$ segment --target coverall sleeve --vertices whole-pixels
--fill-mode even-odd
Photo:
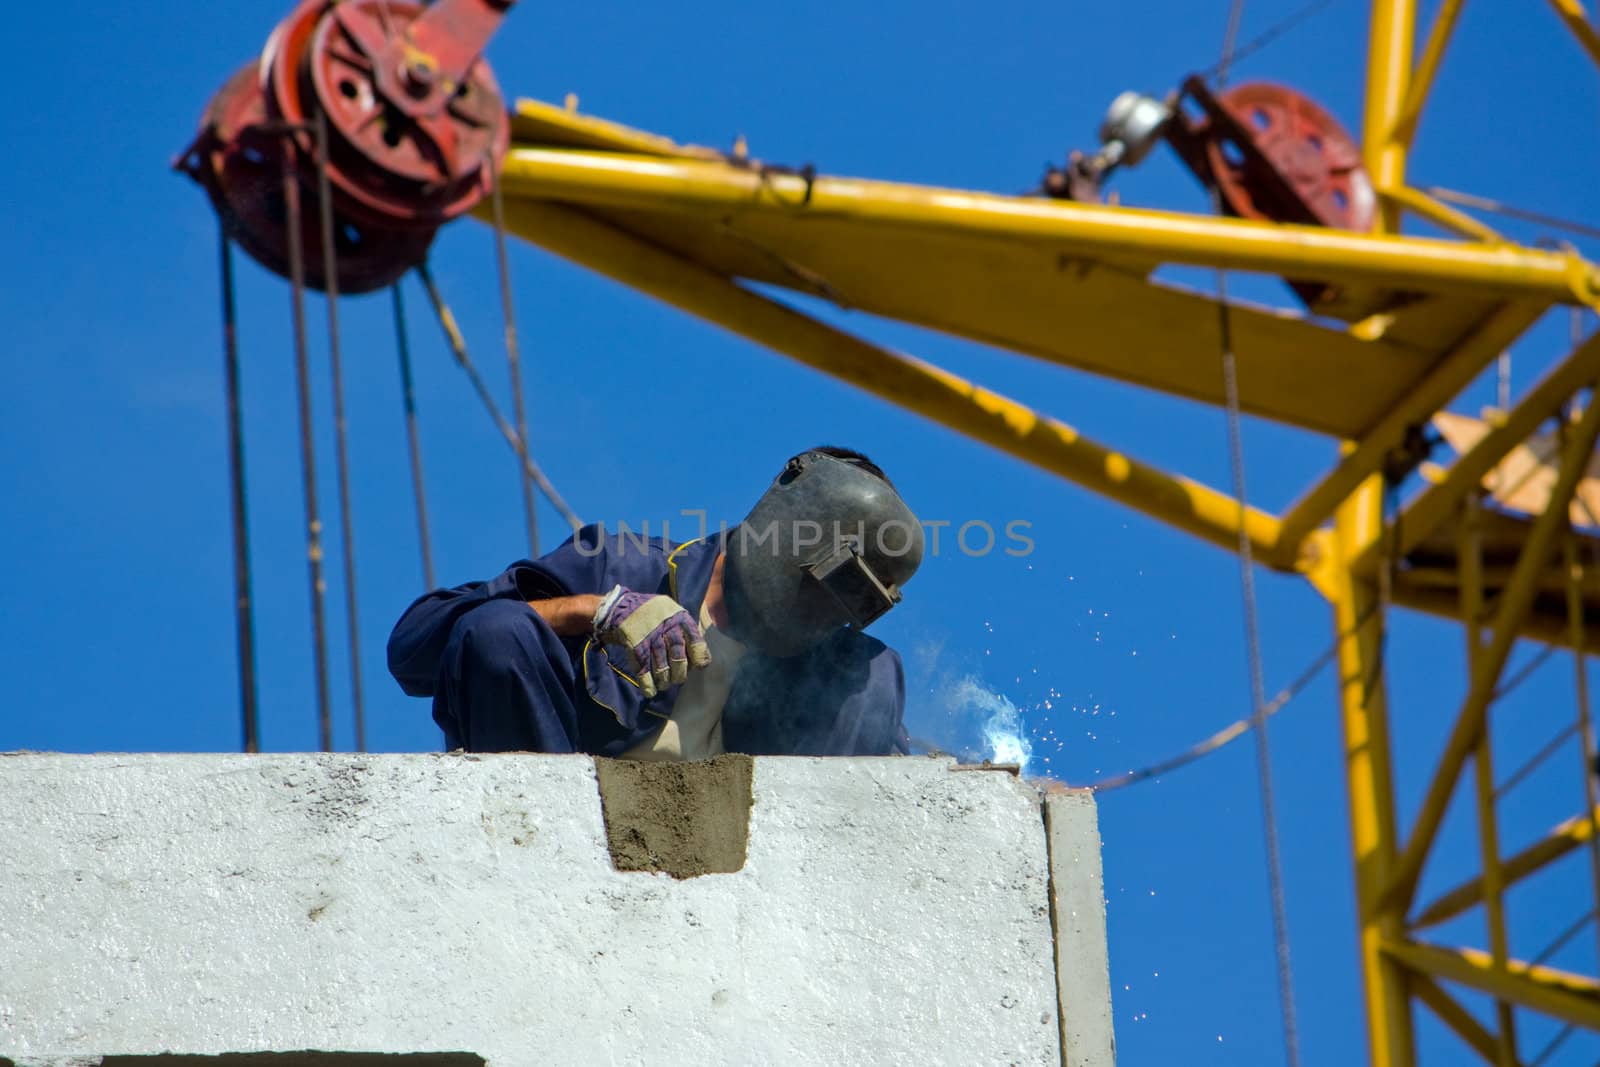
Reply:
[[[537,561],[521,560],[493,579],[430,592],[413,602],[398,620],[387,643],[389,670],[408,696],[433,697],[443,651],[458,620],[475,608],[495,599],[537,600],[604,591],[607,547],[603,528],[597,524],[585,527],[560,547]]]
[[[868,682],[862,690],[847,697],[839,719],[844,734],[836,739],[834,754],[864,756],[904,754],[909,752],[908,738],[903,724],[905,707],[905,685],[903,665],[898,653],[891,648],[880,645],[870,660]]]

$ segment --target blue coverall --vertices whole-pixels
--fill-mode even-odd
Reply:
[[[671,714],[676,687],[647,700],[632,680],[610,667],[600,642],[586,637],[559,637],[528,605],[528,601],[607,591],[615,585],[672,596],[697,619],[725,533],[682,544],[628,534],[612,535],[593,524],[538,561],[518,561],[494,579],[431,592],[412,603],[397,623],[388,642],[389,669],[408,695],[433,697],[433,718],[444,731],[447,750],[622,754],[650,735]],[[723,711],[723,737],[727,751],[755,754],[880,755],[905,752],[903,667],[896,652],[864,633],[843,629],[819,646],[793,659],[775,659],[752,652],[741,661]]]

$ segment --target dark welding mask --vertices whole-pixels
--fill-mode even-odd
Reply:
[[[851,461],[812,450],[792,459],[741,525],[729,531],[725,547],[724,592],[733,636],[769,656],[788,657],[805,651],[842,628],[864,629],[901,600],[901,589],[921,563],[924,545],[921,524],[888,482]]]

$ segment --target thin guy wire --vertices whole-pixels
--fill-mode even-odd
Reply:
[[[316,160],[324,274],[324,289],[329,335],[329,352],[335,428],[337,494],[339,503],[347,636],[356,752],[366,752],[366,742],[353,525],[353,510],[350,491],[349,460],[338,312],[339,296],[331,187],[328,175],[329,149],[326,115],[319,111],[315,123],[317,154]]]
[[[551,503],[575,531],[582,527],[582,522],[529,455],[522,440],[501,412],[470,357],[464,338],[427,265],[423,264],[416,268],[444,333],[453,357],[463,370],[492,420],[520,459],[529,475]]]
[[[1163,775],[1187,765],[1224,747],[1248,732],[1254,717],[1254,711],[1174,756],[1136,770],[1106,777],[1086,786],[1097,793],[1115,790]],[[1266,716],[1276,715],[1304,690],[1336,658],[1340,643],[1358,631],[1377,610],[1377,603],[1369,607],[1350,629],[1337,635],[1331,644],[1289,683],[1275,695],[1265,708]]]
[[[1236,361],[1231,334],[1231,320],[1225,272],[1217,271],[1217,299],[1222,372],[1227,411],[1227,432],[1233,491],[1238,504],[1240,581],[1245,617],[1248,668],[1253,711],[1252,728],[1257,740],[1257,766],[1261,797],[1285,1053],[1289,1067],[1297,1067],[1300,1063],[1287,913],[1272,775],[1257,599],[1255,590],[1253,550],[1246,531],[1247,497]],[[1216,77],[1219,90],[1227,84],[1243,12],[1243,0],[1232,0]],[[1220,195],[1213,189],[1214,205],[1220,214]]]
[[[321,524],[319,515],[304,305],[304,251],[301,245],[303,230],[299,182],[293,162],[296,148],[289,140],[284,149],[283,178],[297,387],[304,507],[307,526],[307,553],[313,625],[314,673],[321,751],[332,751],[332,736],[329,695],[324,605],[325,587],[322,569]]]
[[[1577,724],[1573,723],[1563,728],[1535,754],[1524,762],[1514,773],[1506,778],[1495,790],[1496,799],[1511,791],[1547,760],[1551,755],[1559,750],[1569,738],[1578,732]]]
[[[227,218],[219,218],[221,288],[224,335],[225,386],[229,450],[230,506],[234,563],[236,625],[242,732],[242,750],[247,753],[259,752],[258,694],[255,674],[255,644],[252,605],[252,580],[250,559],[237,333],[237,320],[232,248]]]
[[[407,324],[405,315],[401,283],[397,280],[391,288],[408,444],[411,476],[415,502],[425,587],[430,590],[436,588],[429,523],[425,495],[421,452]]]
[[[1574,1024],[1568,1023],[1554,1037],[1529,1063],[1529,1067],[1541,1067],[1577,1029]]]
[[[497,174],[491,194],[497,264],[504,321],[505,342],[513,396],[513,410],[519,439],[531,448],[527,425],[518,335],[516,325],[507,246],[502,187],[502,182]],[[526,470],[519,465],[519,481],[522,493],[531,557],[537,558],[539,551],[534,485]]]
[[[1338,0],[1315,0],[1313,2],[1286,17],[1243,45],[1237,47],[1227,58],[1226,66],[1220,62],[1200,72],[1201,77],[1212,77],[1221,74],[1225,79],[1232,66],[1269,46],[1317,14],[1334,4]]]
[[[1491,700],[1497,702],[1509,695],[1532,676],[1556,651],[1557,645],[1546,645],[1509,680],[1501,684],[1493,694]]]
[[[1530,966],[1539,966],[1546,962],[1578,932],[1595,917],[1595,913],[1591,911],[1581,916],[1530,961]]]
[[[1293,995],[1292,966],[1270,756],[1258,614],[1253,571],[1253,553],[1245,527],[1246,491],[1236,364],[1231,342],[1225,277],[1219,271],[1219,311],[1222,327],[1223,369],[1233,490],[1239,503],[1239,541],[1241,590],[1244,602],[1248,661],[1253,708],[1252,727],[1257,739],[1257,766],[1260,782],[1274,933],[1287,1062],[1292,1067],[1300,1063]]]
[[[1436,199],[1460,206],[1464,206],[1574,234],[1600,239],[1600,227],[1509,205],[1497,200],[1435,186],[1428,186],[1423,191]]]

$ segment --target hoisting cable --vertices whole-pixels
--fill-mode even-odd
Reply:
[[[518,438],[525,443],[530,441],[527,428],[518,336],[516,328],[507,248],[502,187],[502,182],[497,174],[491,193],[497,264],[503,311],[505,340],[513,397],[513,408]],[[523,467],[520,478],[531,557],[536,558],[539,553],[534,484]]]
[[[253,753],[259,752],[259,736],[252,597],[252,581],[249,549],[237,331],[237,320],[232,248],[227,219],[219,216],[220,257],[227,425],[229,444],[229,466],[239,683],[242,721],[242,752]]]
[[[453,314],[444,300],[426,263],[417,266],[417,273],[425,288],[455,360],[465,373],[491,418],[521,461],[528,476],[575,531],[581,528],[582,522],[567,504],[529,454],[524,441],[507,421],[492,397],[469,355],[465,341]]]
[[[1226,81],[1225,75],[1232,66],[1270,45],[1334,3],[1338,0],[1313,0],[1313,2],[1292,13],[1246,43],[1234,49],[1219,62],[1198,73],[1202,78],[1222,75],[1221,80]]]
[[[302,243],[303,226],[299,181],[294,162],[296,149],[290,138],[283,151],[283,193],[285,201],[285,228],[290,271],[292,318],[295,353],[304,505],[307,527],[307,552],[312,611],[314,667],[320,747],[323,752],[332,751],[324,606],[325,584],[322,572],[321,526],[318,505],[304,303],[305,270]]]
[[[315,119],[316,157],[324,281],[336,448],[336,477],[340,516],[347,636],[356,752],[366,752],[364,709],[357,604],[357,581],[354,550],[353,517],[349,482],[349,465],[338,313],[337,256],[335,246],[332,195],[328,176],[329,150],[326,115],[319,110]]]
[[[415,502],[425,588],[431,590],[436,588],[429,524],[427,512],[408,333],[401,284],[397,280],[391,287],[393,312],[395,322],[412,483]]]
[[[1420,190],[1437,200],[1515,219],[1578,235],[1600,239],[1600,227],[1509,205],[1493,199],[1433,186]]]
[[[1257,767],[1260,790],[1285,1054],[1288,1067],[1300,1067],[1287,912],[1273,788],[1257,600],[1255,589],[1253,551],[1247,532],[1246,484],[1242,435],[1242,421],[1226,274],[1217,270],[1217,299],[1220,355],[1226,407],[1227,432],[1233,490],[1238,506],[1240,582],[1245,617],[1248,668],[1252,707],[1252,730],[1257,740]],[[1220,60],[1217,65],[1216,82],[1219,90],[1227,83],[1243,12],[1243,0],[1231,0]],[[1221,193],[1213,186],[1214,209],[1221,215]]]

